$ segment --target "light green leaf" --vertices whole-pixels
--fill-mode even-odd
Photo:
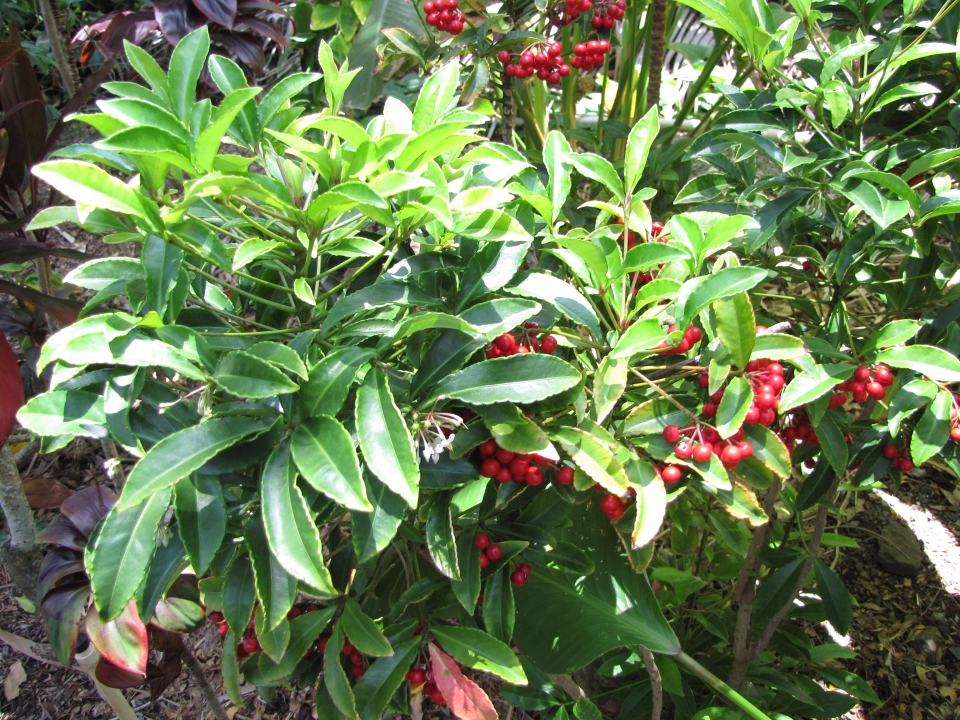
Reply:
[[[305,479],[315,488],[337,502],[353,510],[369,512],[374,509],[367,498],[353,441],[346,429],[334,418],[322,415],[304,421],[293,433],[291,446],[294,459]]]

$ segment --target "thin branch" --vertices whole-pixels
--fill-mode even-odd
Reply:
[[[638,649],[642,657],[650,679],[652,694],[652,701],[653,707],[651,716],[651,720],[660,720],[662,712],[663,702],[663,696],[662,679],[653,654],[649,649],[642,645],[638,645]]]
[[[211,687],[204,674],[203,667],[185,644],[182,646],[182,658],[186,667],[195,680],[204,698],[217,720],[231,720],[220,703],[216,694]]]

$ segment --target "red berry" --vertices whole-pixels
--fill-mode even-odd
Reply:
[[[952,440],[960,442],[960,427],[953,427],[950,432],[950,436]]]
[[[861,382],[865,382],[869,380],[871,376],[871,372],[866,366],[861,366],[857,367],[854,373],[854,377]]]
[[[342,654],[352,654],[355,650],[355,648],[349,640],[345,640],[344,644],[342,648]]]
[[[515,479],[521,479],[526,475],[529,465],[528,461],[520,458],[515,458],[510,465],[510,469],[511,473]]]
[[[229,628],[228,624],[224,622],[219,624],[218,629],[219,633],[223,638],[229,632]]]
[[[784,375],[784,368],[780,363],[776,362],[772,362],[767,366],[767,370],[771,375],[780,376]]]
[[[501,63],[506,64],[510,62],[511,56],[510,52],[506,50],[501,50],[498,54],[498,58]]]
[[[689,442],[684,441],[677,444],[674,450],[674,454],[679,458],[683,460],[689,459],[693,455],[693,450]]]
[[[739,447],[731,445],[726,447],[721,451],[720,456],[721,461],[725,467],[731,468],[736,466],[739,462],[741,458],[741,453]]]
[[[668,425],[663,430],[663,439],[667,442],[672,444],[678,442],[680,437],[680,428],[675,425]]]
[[[520,570],[517,570],[511,574],[510,578],[513,585],[520,586],[524,585],[527,581],[527,575]]]
[[[302,611],[297,607],[293,607],[288,611],[287,616],[287,620],[292,620],[301,615]]]
[[[914,464],[912,460],[906,459],[901,459],[899,469],[903,472],[909,472],[914,468]]]
[[[894,459],[897,455],[899,451],[897,447],[891,444],[889,444],[884,448],[883,453],[884,457],[888,459]]]
[[[307,606],[304,610],[304,614],[306,614],[319,611],[320,608],[316,605],[312,604]]]
[[[711,418],[715,417],[718,409],[718,405],[712,402],[708,402],[704,404],[702,410],[702,415],[706,418]]]
[[[494,455],[498,448],[495,440],[490,439],[479,445],[479,451],[482,457],[486,458]]]
[[[326,637],[322,637],[317,640],[316,644],[317,650],[321,653],[325,652],[329,640],[330,639]]]
[[[409,671],[406,676],[409,682],[413,685],[423,685],[426,681],[426,674],[423,669],[416,668]]]
[[[612,509],[610,512],[606,513],[607,517],[612,521],[618,520],[623,516],[624,512],[623,505],[619,504],[616,508]]]
[[[516,453],[505,450],[501,448],[496,451],[495,456],[498,461],[503,465],[508,465],[516,457]]]
[[[520,570],[528,577],[532,574],[532,570],[531,566],[525,563],[520,563],[517,568]]]
[[[501,468],[500,462],[493,458],[487,458],[481,463],[480,474],[485,477],[491,478],[495,477]]]
[[[501,468],[494,477],[495,480],[501,483],[506,483],[513,479],[513,476],[508,467],[501,467]]]
[[[574,478],[574,469],[568,466],[562,466],[557,472],[557,481],[562,485],[568,485],[572,483]]]
[[[776,397],[771,393],[761,393],[755,396],[754,402],[761,410],[773,407],[776,400]]]
[[[773,409],[768,408],[760,411],[759,423],[763,425],[769,425],[774,422],[776,418],[776,414]]]
[[[620,498],[612,494],[607,494],[601,499],[600,506],[605,513],[608,513],[615,510],[617,506],[622,505]]]
[[[709,461],[711,456],[713,453],[713,447],[708,444],[697,444],[693,449],[693,459],[697,462],[704,463]]]
[[[489,536],[484,533],[480,533],[476,535],[474,542],[475,546],[480,549],[484,549],[490,546],[491,542]]]
[[[494,544],[487,548],[485,552],[486,555],[490,561],[497,561],[502,557],[503,553],[502,548],[499,546]]]
[[[512,334],[508,333],[504,333],[496,338],[494,342],[499,349],[504,353],[512,352],[516,345],[516,340]]]
[[[754,451],[752,446],[749,442],[745,441],[740,441],[737,445],[741,455],[741,459],[751,457]]]
[[[874,381],[867,384],[866,391],[869,395],[876,399],[883,399],[886,395],[886,389],[878,382]]]
[[[260,645],[258,641],[255,637],[250,637],[242,640],[242,646],[245,652],[251,654],[260,650]]]
[[[535,487],[543,483],[543,476],[541,468],[532,464],[528,469],[524,477],[526,484]]]
[[[672,465],[668,465],[662,469],[661,476],[664,482],[670,484],[678,482],[683,474],[679,466]]]
[[[485,554],[481,554],[479,564],[481,569],[485,569],[489,564],[489,559]]]
[[[555,337],[551,335],[546,335],[541,340],[541,352],[548,354],[552,354],[557,348],[558,343]],[[561,73],[562,75],[562,68]]]
[[[218,624],[224,622],[224,617],[222,613],[218,611],[214,611],[210,613],[209,618],[212,622]]]

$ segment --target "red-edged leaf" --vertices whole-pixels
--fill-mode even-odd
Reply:
[[[192,632],[202,626],[205,618],[205,611],[200,601],[199,591],[195,584],[181,576],[173,584],[167,592],[166,597],[157,603],[150,624],[155,628],[179,634]]]
[[[17,359],[5,336],[0,332],[0,445],[4,444],[9,435],[17,412],[24,403],[24,392]]]
[[[136,602],[132,597],[122,613],[113,620],[103,623],[99,618],[99,613],[93,610],[86,615],[86,629],[91,641],[103,657],[112,663],[130,671],[146,676],[148,652],[147,628],[140,619],[137,611]]]
[[[139,45],[150,35],[159,29],[159,25],[152,10],[128,12],[120,13],[102,29],[101,46],[106,56],[111,58],[124,53],[123,41],[127,40],[134,44]],[[97,34],[93,31],[93,26],[90,26],[91,34]],[[79,33],[76,39],[80,37]]]
[[[39,607],[39,612],[44,621],[52,647],[58,659],[66,666],[70,666],[76,648],[81,619],[90,593],[89,582],[84,581],[66,585],[55,589],[46,595]],[[96,615],[95,611],[90,615]]]
[[[101,657],[99,660],[95,670],[96,679],[102,684],[108,687],[118,689],[123,689],[133,687],[144,684],[148,680],[145,676],[125,669],[114,664]]]
[[[117,502],[118,496],[111,489],[98,485],[82,489],[71,496],[61,504],[61,511],[76,527],[81,533],[88,536],[99,521]]]
[[[77,528],[69,519],[62,515],[58,515],[49,525],[37,534],[36,542],[40,544],[49,544],[71,549],[83,553],[87,543],[87,535],[81,532]]]
[[[456,662],[433,643],[428,643],[432,664],[433,678],[454,715],[461,720],[498,720],[498,715],[489,697],[478,685],[463,675]]]
[[[85,569],[81,555],[75,551],[64,548],[56,547],[50,549],[45,555],[38,574],[37,587],[37,598],[41,600],[60,583],[72,575],[83,573],[83,577],[74,580],[79,581],[85,579]]]
[[[161,31],[171,44],[176,45],[184,36],[206,24],[206,17],[188,0],[154,0],[154,14]]]
[[[232,28],[237,12],[237,4],[236,0],[193,0],[193,4],[205,15],[211,20],[220,24],[228,28]]]
[[[72,491],[57,481],[46,478],[35,478],[33,479],[23,479],[22,484],[29,506],[33,509],[57,509],[63,501],[71,496]]]
[[[62,325],[69,325],[76,321],[83,304],[77,302],[53,297],[27,287],[20,286],[6,281],[0,281],[0,292],[11,295],[26,303],[34,305],[59,321]]]

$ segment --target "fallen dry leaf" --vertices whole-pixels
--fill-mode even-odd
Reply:
[[[71,490],[55,480],[44,478],[32,478],[21,481],[29,504],[32,509],[58,509],[64,500],[73,494]]]
[[[918,676],[921,681],[928,687],[932,689],[936,688],[936,683],[934,679],[929,677],[926,673],[925,669],[919,665],[917,665],[916,670]]]
[[[21,662],[18,659],[9,669],[3,683],[5,696],[8,701],[12,700],[18,697],[20,693],[20,686],[26,679],[26,674]]]

